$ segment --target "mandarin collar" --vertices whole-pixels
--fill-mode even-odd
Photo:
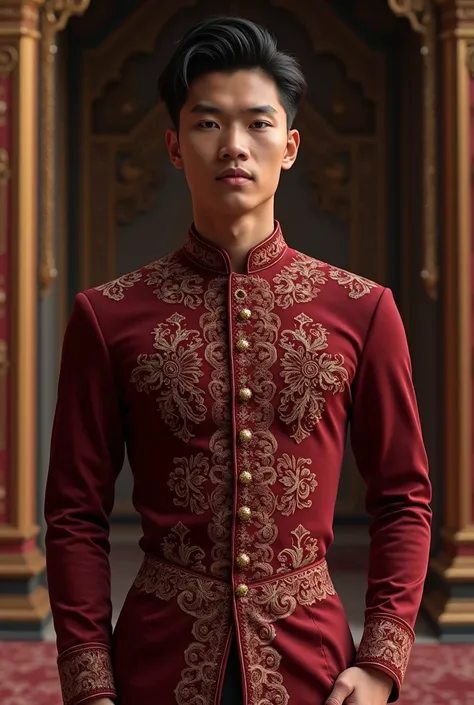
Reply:
[[[231,261],[227,251],[203,239],[192,225],[188,232],[183,249],[186,256],[196,264],[206,269],[217,273],[228,274],[232,273]],[[283,256],[287,249],[287,245],[282,233],[279,222],[275,220],[275,229],[270,236],[250,250],[247,256],[245,273],[252,274],[267,268],[277,263]]]

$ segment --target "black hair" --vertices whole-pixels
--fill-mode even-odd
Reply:
[[[205,74],[217,71],[228,72],[244,69],[258,69],[264,72],[275,81],[281,102],[286,111],[288,127],[292,127],[298,108],[306,91],[306,82],[298,61],[290,55],[279,50],[274,36],[265,28],[243,18],[223,17],[204,21],[196,25],[183,36],[169,62],[161,73],[158,82],[159,97],[165,103],[174,127],[178,129],[180,111],[186,101],[192,82]]]

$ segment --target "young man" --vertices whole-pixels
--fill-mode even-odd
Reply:
[[[228,18],[201,23],[184,37],[159,81],[160,91],[174,125],[165,136],[171,162],[185,173],[193,202],[194,222],[181,249],[115,281],[77,295],[65,339],[46,500],[48,577],[59,652],[59,668],[65,704],[183,705],[381,705],[397,699],[407,665],[427,566],[430,534],[430,485],[403,327],[389,289],[291,250],[274,218],[274,198],[281,172],[294,164],[301,139],[292,124],[306,85],[296,61],[279,51],[267,31],[245,20]],[[344,611],[328,573],[325,555],[333,539],[332,526],[341,463],[349,423],[353,449],[367,486],[367,509],[373,517],[365,631],[356,651]],[[125,444],[134,476],[134,504],[142,518],[144,559],[112,636],[108,552],[108,517],[113,505],[114,483],[123,463]]]

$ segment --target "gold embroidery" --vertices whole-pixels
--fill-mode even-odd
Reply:
[[[411,650],[414,642],[414,632],[402,619],[385,615],[375,614],[367,618],[362,639],[356,657],[356,664],[368,663],[378,663],[390,670],[400,688],[407,668]]]
[[[184,252],[190,260],[209,270],[225,274],[230,273],[230,261],[226,252],[209,243],[199,236],[193,226],[189,231],[184,246]],[[278,262],[286,251],[287,246],[280,227],[277,223],[275,229],[271,236],[252,249],[249,254],[247,268],[248,273],[256,272]]]
[[[305,314],[301,314],[294,319],[300,326],[294,331],[289,330],[283,331],[280,343],[285,352],[281,360],[282,370],[281,374],[286,385],[281,393],[281,402],[279,408],[281,419],[288,425],[292,424],[292,436],[298,444],[309,436],[315,425],[321,420],[326,402],[325,392],[330,392],[334,395],[343,391],[348,383],[348,373],[344,366],[344,357],[340,354],[330,354],[323,352],[328,346],[327,339],[327,330],[320,324],[313,324],[313,320]]]
[[[215,272],[228,273],[229,269],[227,260],[223,251],[219,249],[211,244],[206,242],[195,232],[194,228],[191,228],[186,239],[184,246],[184,251],[191,261],[205,268]]]
[[[229,633],[231,620],[231,601],[230,586],[192,575],[149,556],[146,556],[134,584],[136,588],[155,595],[160,599],[167,601],[175,597],[182,611],[195,618],[192,633],[196,641],[191,642],[185,652],[185,659],[187,666],[181,673],[181,679],[175,690],[176,705],[193,705],[197,703],[213,703],[215,699],[220,667]]]
[[[306,509],[312,507],[312,502],[309,498],[311,493],[316,489],[317,483],[315,474],[311,473],[308,466],[313,462],[310,458],[296,458],[285,453],[278,459],[277,466],[279,481],[285,488],[284,495],[278,498],[278,509],[283,515],[288,516],[295,513],[296,509]]]
[[[152,390],[161,392],[157,402],[163,420],[179,438],[186,442],[195,435],[191,432],[190,423],[197,424],[205,419],[206,409],[204,403],[204,393],[197,385],[202,374],[202,361],[197,352],[203,343],[198,331],[182,327],[184,317],[176,313],[167,319],[167,323],[161,323],[153,330],[155,341],[153,346],[158,352],[151,355],[142,354],[137,358],[138,366],[132,371],[131,382],[137,385],[137,389],[148,394]]]
[[[302,568],[316,561],[319,549],[317,539],[310,537],[310,531],[305,529],[301,524],[294,530],[290,532],[296,539],[296,545],[294,539],[292,548],[283,549],[278,555],[278,559],[281,565],[277,572],[281,574]]]
[[[191,531],[180,522],[176,526],[171,529],[171,533],[163,539],[162,544],[163,554],[165,558],[171,562],[186,568],[198,571],[205,572],[205,566],[201,563],[205,556],[204,550],[197,546],[191,546],[187,535]]]
[[[201,452],[195,456],[174,458],[175,469],[171,471],[168,486],[177,495],[172,502],[177,506],[189,507],[193,513],[200,514],[209,509],[209,502],[201,488],[208,478],[209,474],[209,462]]]
[[[195,310],[202,302],[202,296],[203,290],[202,285],[203,281],[201,277],[190,269],[179,262],[175,253],[162,257],[162,258],[148,265],[145,269],[150,271],[145,280],[147,285],[155,287],[153,291],[157,298],[167,303],[175,305],[181,304]]]
[[[378,288],[377,284],[361,276],[347,272],[337,268],[331,267],[329,274],[330,278],[346,289],[349,289],[349,297],[353,299],[358,299],[370,293],[371,288]]]
[[[58,658],[58,667],[64,705],[73,705],[78,702],[93,697],[115,697],[115,691],[110,653],[107,647],[97,644],[89,644],[69,649]]]
[[[323,285],[328,281],[325,273],[322,269],[323,263],[317,260],[301,255],[300,259],[295,260],[289,265],[283,268],[281,272],[273,279],[275,286],[276,302],[279,307],[285,309],[292,305],[310,302],[317,297],[321,290],[317,285]]]
[[[255,587],[250,586],[248,597],[237,603],[241,626],[242,644],[250,671],[249,686],[251,691],[249,702],[261,705],[287,705],[290,696],[283,683],[283,676],[278,672],[281,656],[272,644],[277,634],[273,623],[292,615],[298,605],[310,605],[336,594],[329,575],[326,562],[322,562],[306,571],[263,583]]]
[[[277,498],[271,487],[276,482],[275,457],[278,445],[271,428],[274,417],[273,399],[276,393],[276,387],[271,369],[277,360],[276,343],[281,320],[274,312],[274,296],[270,283],[254,275],[245,279],[246,303],[253,312],[252,322],[251,347],[245,355],[236,357],[235,373],[239,386],[249,384],[253,393],[252,404],[237,406],[237,427],[252,429],[252,444],[239,446],[237,452],[237,468],[251,468],[255,481],[251,486],[242,486],[239,501],[244,505],[252,505],[252,517],[250,522],[238,524],[236,535],[236,550],[251,555],[251,569],[245,573],[247,579],[258,580],[272,575],[274,570],[272,564],[274,554],[272,546],[278,537],[278,528],[273,516],[276,509]],[[246,326],[245,322],[236,326],[235,336],[240,337],[240,326]]]
[[[108,283],[96,287],[96,291],[102,291],[104,296],[116,301],[121,301],[124,297],[124,290],[132,288],[142,277],[142,272],[136,271],[122,276]]]
[[[208,535],[213,543],[211,572],[216,576],[225,579],[229,578],[232,564],[231,551],[232,512],[233,505],[232,484],[232,458],[230,408],[231,402],[226,324],[227,316],[226,302],[227,282],[225,278],[216,278],[210,282],[204,298],[204,304],[207,311],[201,318],[200,322],[206,344],[205,357],[212,369],[209,392],[213,400],[212,416],[217,428],[210,440],[209,447],[212,454],[212,462],[210,478],[215,487],[209,499],[209,503],[212,508],[212,518],[208,526]]]
[[[277,226],[273,234],[269,238],[253,248],[249,256],[248,269],[249,273],[258,271],[276,263],[282,257],[286,250],[287,246],[279,226]]]

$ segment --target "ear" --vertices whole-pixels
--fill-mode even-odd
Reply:
[[[299,147],[300,143],[300,136],[299,132],[295,129],[288,131],[288,141],[283,158],[282,165],[282,170],[289,170],[293,165],[297,157]]]
[[[178,169],[183,169],[184,167],[183,161],[181,153],[177,131],[173,129],[166,130],[165,139],[166,146],[170,159],[171,163]]]

